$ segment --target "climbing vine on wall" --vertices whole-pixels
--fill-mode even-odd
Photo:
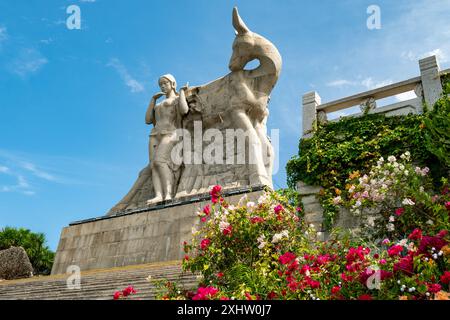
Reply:
[[[349,175],[357,171],[367,173],[380,157],[386,157],[390,155],[398,156],[407,151],[411,152],[411,158],[418,164],[428,166],[437,185],[443,175],[448,174],[449,169],[441,155],[442,154],[448,158],[448,149],[442,150],[435,152],[429,147],[437,136],[443,130],[439,128],[446,120],[448,127],[450,99],[444,96],[438,103],[444,104],[446,108],[440,108],[439,117],[435,116],[430,118],[431,112],[424,115],[408,115],[387,117],[381,114],[371,114],[355,118],[344,118],[339,121],[326,124],[319,126],[313,137],[300,140],[298,155],[289,160],[286,167],[289,187],[294,188],[298,180],[311,185],[323,186],[323,190],[320,196],[320,201],[324,209],[324,226],[328,229],[334,224],[339,209],[332,204],[332,198],[337,196],[344,187]],[[448,130],[447,133],[447,142],[446,147],[448,148]],[[449,83],[445,81],[444,88]]]

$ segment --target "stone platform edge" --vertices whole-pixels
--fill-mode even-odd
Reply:
[[[139,208],[131,210],[122,211],[111,215],[107,215],[94,218],[85,219],[76,221],[69,223],[69,226],[73,226],[92,222],[116,218],[139,213],[158,210],[173,207],[180,206],[193,203],[202,202],[210,199],[210,193],[202,193],[200,194],[192,195],[179,198],[169,201],[165,201],[146,207]],[[254,186],[224,189],[221,195],[225,197],[236,195],[243,194],[251,192],[263,191],[268,186],[262,185],[258,185]]]

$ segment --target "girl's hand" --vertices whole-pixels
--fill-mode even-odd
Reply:
[[[162,96],[165,95],[163,92],[160,92],[156,93],[153,97],[153,99],[157,100],[158,99]]]

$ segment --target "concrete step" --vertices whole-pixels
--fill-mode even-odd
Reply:
[[[180,261],[172,261],[170,262],[139,265],[116,268],[93,270],[81,272],[81,289],[69,289],[67,286],[68,275],[41,276],[24,279],[0,282],[0,300],[108,300],[112,299],[115,291],[120,291],[131,285],[137,290],[136,294],[126,298],[135,300],[146,299],[154,299],[156,294],[158,294],[158,290],[153,283],[146,280],[147,276],[151,276],[153,280],[164,279],[171,281],[176,281],[181,289],[190,289],[195,287],[198,283],[197,276],[191,273],[183,273]]]

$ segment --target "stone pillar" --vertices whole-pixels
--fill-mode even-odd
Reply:
[[[302,120],[303,128],[303,138],[307,138],[312,136],[311,130],[313,129],[313,125],[317,118],[317,106],[321,104],[321,99],[317,92],[313,91],[314,92],[309,92],[303,95],[302,103],[303,105],[303,116]]]
[[[320,232],[322,231],[323,213],[323,209],[319,201],[317,196],[321,189],[321,187],[307,185],[300,180],[297,184],[297,191],[301,197],[304,208],[304,217],[305,221],[309,224],[313,224],[316,230]]]
[[[419,61],[423,93],[426,104],[431,109],[436,101],[441,97],[442,91],[442,87],[439,72],[439,67],[438,62],[436,56],[431,56],[420,60]]]

